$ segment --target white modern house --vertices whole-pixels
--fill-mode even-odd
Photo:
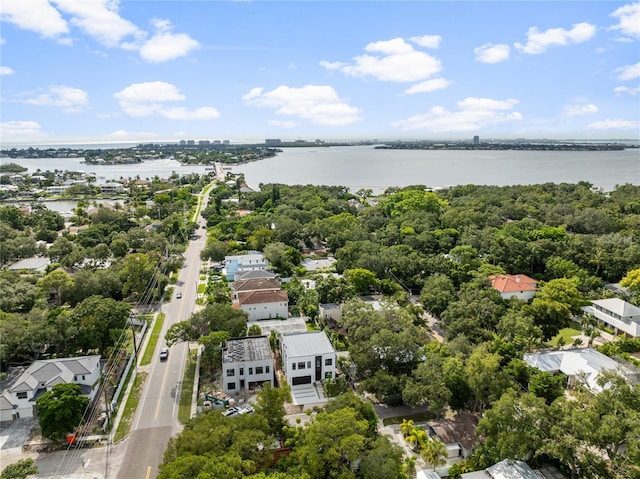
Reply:
[[[636,338],[640,337],[640,308],[621,299],[617,298],[610,298],[608,299],[594,300],[591,305],[582,307],[583,312],[595,318],[599,324],[613,329],[615,334],[623,334],[632,338]]]
[[[223,391],[229,394],[238,392],[242,390],[252,390],[266,382],[274,386],[274,377],[275,367],[271,352],[268,336],[249,336],[247,337],[233,338],[227,341],[223,347],[222,352]]]
[[[248,314],[248,322],[256,321],[264,319],[288,318],[288,296],[287,292],[283,290],[273,291],[261,291],[241,292],[237,294],[237,306]]]
[[[35,361],[19,376],[9,386],[2,394],[12,405],[14,410],[14,418],[25,418],[37,416],[36,400],[56,385],[63,383],[74,383],[80,385],[82,394],[92,400],[98,389],[98,384],[102,369],[99,355]]]
[[[508,300],[513,297],[526,301],[530,301],[533,297],[537,289],[537,281],[523,274],[509,275],[503,274],[501,275],[493,275],[489,277],[492,287],[497,290],[503,299]]]
[[[235,279],[235,274],[253,270],[267,270],[267,263],[262,252],[254,251],[250,251],[245,254],[229,256],[225,256],[225,273],[227,280],[234,281]]]
[[[523,359],[529,365],[542,371],[551,372],[561,372],[568,376],[568,386],[573,387],[579,385],[583,385],[593,392],[599,392],[603,389],[597,382],[598,378],[602,372],[611,371],[622,376],[631,383],[638,382],[639,374],[628,366],[622,364],[592,348],[579,348],[570,350],[544,351],[525,354]]]
[[[281,353],[284,373],[290,386],[309,384],[335,377],[336,359],[336,353],[329,339],[324,331],[312,331],[303,333],[285,334],[281,336]]]

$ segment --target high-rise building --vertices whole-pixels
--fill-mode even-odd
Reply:
[[[479,136],[477,135],[473,137],[473,142],[474,146],[478,146],[480,142]]]

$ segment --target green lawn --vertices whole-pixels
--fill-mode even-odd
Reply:
[[[196,364],[197,350],[193,349],[194,350],[189,349],[189,360],[186,365],[182,383],[180,401],[178,413],[178,418],[181,423],[185,424],[191,418],[191,406],[194,383],[195,372]]]
[[[140,364],[144,366],[150,364],[154,354],[157,343],[159,339],[160,333],[162,329],[165,317],[165,313],[159,313],[155,321],[151,335]]]
[[[412,415],[398,417],[384,418],[383,423],[384,425],[401,424],[404,418],[408,420],[411,419],[415,422],[422,422],[432,420],[436,418],[436,415],[430,412],[423,413],[419,413]]]
[[[557,347],[558,341],[562,336],[566,345],[573,344],[573,337],[581,334],[581,331],[576,329],[570,328],[565,328],[560,330],[559,334],[551,340],[546,343],[548,345],[553,347]]]
[[[147,373],[141,372],[136,375],[133,386],[127,399],[121,419],[114,437],[114,442],[117,442],[125,437],[129,432],[134,415],[138,405],[139,400]]]

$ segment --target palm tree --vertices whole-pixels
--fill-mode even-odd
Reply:
[[[408,443],[412,444],[412,447],[416,448],[416,449],[420,450],[423,446],[429,439],[427,432],[423,429],[418,427],[413,427],[409,435],[405,438]]]
[[[434,471],[438,466],[446,464],[446,459],[448,455],[446,447],[444,443],[437,439],[431,439],[422,444],[421,443],[420,453],[424,460],[433,466]]]
[[[405,438],[410,434],[414,427],[414,422],[412,419],[406,420],[408,419],[403,419],[403,420],[399,427],[402,433]]]

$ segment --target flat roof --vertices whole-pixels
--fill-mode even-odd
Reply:
[[[223,363],[271,360],[271,350],[269,340],[266,336],[248,336],[246,337],[229,339],[222,350]]]

